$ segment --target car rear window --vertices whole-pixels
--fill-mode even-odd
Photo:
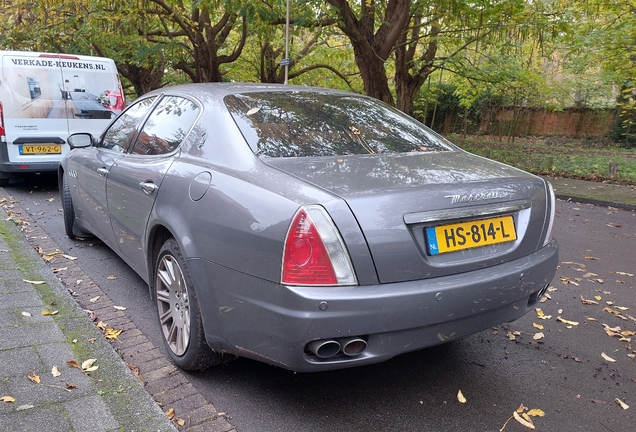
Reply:
[[[393,108],[372,98],[347,94],[295,91],[280,92],[261,92],[237,94],[226,96],[225,103],[252,150],[259,156],[272,157],[340,156],[358,154],[372,154],[445,151],[452,149],[443,139],[412,118]]]

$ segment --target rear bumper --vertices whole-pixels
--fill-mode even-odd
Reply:
[[[200,259],[189,259],[188,264],[199,299],[208,343],[215,349],[233,353],[301,372],[329,370],[379,362],[403,353],[439,344],[478,332],[493,326],[518,319],[527,313],[538,301],[538,294],[554,277],[558,261],[558,245],[554,242],[527,257],[496,266],[460,274],[432,279],[367,286],[326,288],[287,287],[240,273]],[[306,351],[306,345],[313,340],[361,336],[367,343],[367,350],[352,358],[341,354],[328,359],[321,359]]]
[[[57,171],[59,165],[59,161],[35,162],[11,162],[8,153],[6,143],[0,143],[0,172],[9,173],[41,172],[53,171]]]
[[[10,173],[45,172],[53,172],[57,171],[59,166],[59,162],[31,163],[18,163],[2,162],[0,165],[0,172]]]

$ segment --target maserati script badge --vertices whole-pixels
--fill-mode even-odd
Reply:
[[[505,195],[504,193],[491,191],[491,192],[480,193],[463,195],[449,195],[444,198],[451,198],[451,204],[478,201],[500,198],[504,197]]]

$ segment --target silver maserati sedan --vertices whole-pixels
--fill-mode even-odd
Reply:
[[[551,235],[556,201],[550,184],[539,177],[466,152],[400,111],[369,97],[346,92],[299,86],[224,83],[182,85],[154,91],[136,100],[97,137],[81,132],[68,138],[72,150],[62,161],[58,174],[66,234],[73,238],[96,236],[118,254],[148,283],[165,343],[174,363],[185,370],[199,370],[242,355],[295,371],[320,371],[381,362],[400,354],[447,342],[522,317],[539,301],[554,276],[558,260],[558,245]]]

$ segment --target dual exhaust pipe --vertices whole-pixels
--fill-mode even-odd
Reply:
[[[363,339],[359,337],[349,337],[347,338],[329,339],[313,341],[306,345],[307,350],[322,359],[327,359],[335,356],[341,352],[345,355],[350,357],[358,355],[365,351],[367,347],[367,342]]]

